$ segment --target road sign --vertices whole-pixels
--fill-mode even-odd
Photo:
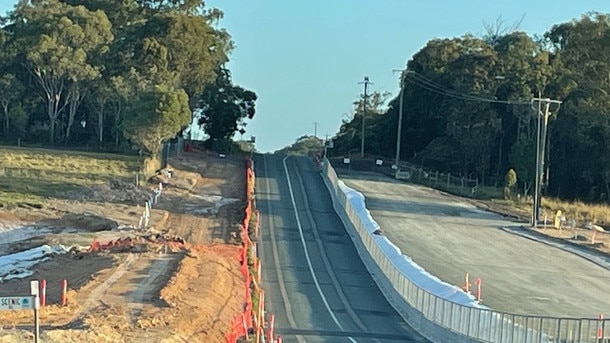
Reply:
[[[33,296],[24,296],[22,297],[0,297],[0,310],[30,310],[34,309],[35,304]]]

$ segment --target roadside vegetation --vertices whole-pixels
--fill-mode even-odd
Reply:
[[[339,131],[334,137],[333,156],[349,156],[351,151],[360,151],[363,116],[366,107],[365,154],[391,160],[395,158],[400,104],[403,103],[400,160],[448,175],[477,181],[476,197],[518,207],[527,210],[533,191],[539,118],[546,115],[545,101],[534,100],[538,98],[555,100],[548,109],[548,132],[546,138],[544,173],[542,184],[542,205],[549,214],[561,209],[570,218],[583,222],[610,224],[610,161],[610,124],[607,119],[610,114],[610,44],[607,38],[610,34],[609,14],[587,13],[576,19],[555,25],[543,34],[531,36],[520,30],[517,24],[509,27],[502,21],[487,25],[485,34],[478,36],[468,34],[458,37],[431,40],[408,60],[403,72],[397,79],[404,91],[402,102],[399,95],[391,99],[386,93],[373,92],[365,99],[362,94],[355,102],[351,116],[344,119]],[[505,177],[509,170],[513,170],[517,177],[507,184]]]
[[[127,156],[115,154],[109,154],[43,149],[0,147],[0,156],[0,207],[25,206],[43,207],[45,197],[56,197],[62,193],[68,191],[77,190],[81,187],[111,181],[118,181],[135,183],[141,170],[142,162],[135,156]]]
[[[506,173],[512,167],[518,176],[514,191],[528,198],[533,192],[536,144],[539,114],[537,98],[548,98],[562,102],[560,107],[556,102],[550,107],[543,182],[543,196],[572,202],[607,203],[610,198],[610,125],[607,119],[610,114],[610,84],[606,78],[610,73],[609,15],[599,13],[590,13],[569,22],[557,24],[541,35],[530,36],[515,27],[507,27],[501,22],[489,26],[487,32],[479,37],[469,34],[458,37],[431,40],[410,58],[401,77],[396,78],[404,87],[400,159],[459,177],[476,178],[481,186],[500,188],[500,198]],[[355,101],[352,115],[344,120],[334,139],[333,156],[339,156],[360,150],[363,109],[366,108],[365,155],[395,158],[400,98],[374,92],[368,95],[365,107],[363,95]],[[547,111],[543,102],[540,111]]]
[[[323,140],[317,137],[306,135],[298,138],[294,143],[279,150],[274,153],[292,155],[308,156],[315,152],[319,152],[323,148],[324,144]]]
[[[14,146],[87,147],[91,150],[119,152],[132,154],[137,152],[146,157],[158,157],[163,142],[176,138],[191,138],[191,126],[198,128],[197,135],[210,148],[214,145],[226,145],[236,133],[244,134],[247,121],[255,115],[256,94],[233,83],[227,64],[233,45],[230,34],[216,25],[223,14],[219,9],[206,7],[203,1],[180,0],[176,1],[150,0],[142,1],[51,0],[47,1],[19,1],[12,11],[3,16],[0,27],[0,142]]]

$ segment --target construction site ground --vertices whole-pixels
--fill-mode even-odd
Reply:
[[[75,247],[68,253],[55,256],[35,266],[31,277],[7,280],[0,284],[0,297],[26,295],[30,293],[30,281],[46,279],[47,285],[47,305],[40,310],[41,342],[54,342],[223,342],[234,316],[242,312],[244,296],[243,279],[239,266],[238,226],[244,215],[245,175],[243,158],[222,158],[197,151],[170,160],[171,179],[160,175],[141,188],[121,183],[94,186],[61,194],[47,202],[43,208],[0,209],[0,224],[31,227],[46,231],[45,235],[0,246],[2,255],[45,244]],[[31,310],[0,311],[0,342],[33,342],[33,315]],[[167,182],[156,205],[152,208],[149,226],[145,231],[138,226],[145,202],[159,182]],[[94,240],[102,244],[121,239],[130,243],[91,252],[87,249]],[[67,306],[60,305],[62,279],[68,282]]]

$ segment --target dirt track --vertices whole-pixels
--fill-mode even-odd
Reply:
[[[42,340],[46,342],[221,342],[234,316],[241,311],[243,286],[238,260],[238,247],[234,244],[239,222],[243,217],[244,181],[244,161],[204,156],[193,153],[182,158],[169,161],[175,172],[152,213],[151,229],[186,238],[187,249],[178,249],[152,243],[147,246],[146,252],[101,252],[90,254],[67,254],[39,264],[34,275],[30,278],[7,281],[0,288],[0,296],[28,294],[30,279],[46,279],[48,283],[48,305],[41,310]],[[0,220],[10,220],[37,224],[54,230],[54,234],[32,240],[29,245],[45,242],[83,245],[95,238],[102,241],[135,234],[131,231],[106,230],[91,232],[92,223],[88,223],[89,227],[77,227],[79,233],[66,233],[61,227],[84,225],[82,221],[75,223],[73,214],[87,214],[114,221],[121,227],[135,224],[143,206],[137,203],[120,203],[75,197],[50,200],[47,207],[39,211],[18,211],[0,216]],[[2,311],[0,317],[3,329],[0,333],[0,342],[32,342],[31,328],[32,316],[30,311]],[[68,307],[57,306],[60,296],[60,282],[65,277],[69,283]]]

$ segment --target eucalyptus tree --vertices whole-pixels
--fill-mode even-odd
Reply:
[[[386,112],[385,103],[390,93],[375,91],[367,95],[366,102],[363,95],[360,95],[359,99],[353,102],[353,112],[348,116],[343,119],[339,131],[333,139],[335,145],[334,152],[337,154],[349,154],[351,150],[359,149],[361,143],[362,127],[362,117],[366,114],[366,126],[364,131],[365,137],[365,153],[377,155],[383,154],[379,141],[380,136],[385,134],[382,130],[380,123],[385,119],[384,113]]]
[[[498,176],[512,166],[520,176],[519,181],[523,187],[524,194],[528,193],[535,176],[535,154],[537,122],[537,113],[526,103],[535,97],[542,97],[552,79],[553,71],[548,51],[541,44],[522,32],[512,32],[512,33],[499,37],[494,42],[494,49],[498,52],[499,62],[497,72],[501,79],[496,94],[496,98],[515,103],[497,106],[502,119],[501,139],[498,146],[500,152],[497,162],[496,176]],[[502,154],[505,150],[509,154]]]
[[[219,10],[204,8],[204,1],[182,0],[163,1],[149,0],[66,0],[73,4],[81,4],[92,10],[103,10],[109,17],[115,37],[109,54],[105,55],[104,81],[96,89],[95,96],[102,96],[95,103],[99,114],[102,104],[109,103],[109,116],[114,118],[114,132],[123,132],[119,128],[124,117],[126,105],[143,86],[129,83],[164,84],[176,89],[183,89],[188,96],[190,109],[193,113],[199,106],[207,106],[201,102],[201,95],[216,82],[217,72],[228,59],[232,44],[229,34],[224,30],[216,28],[215,23],[223,15]],[[100,130],[102,117],[101,113],[97,118],[98,140],[102,135]],[[106,84],[114,91],[108,94],[103,90]],[[118,145],[119,136],[115,137]]]
[[[14,74],[6,73],[0,76],[0,106],[2,110],[2,116],[3,136],[7,137],[11,136],[12,126],[13,121],[18,122],[23,114],[21,110],[21,99],[23,94],[24,88],[23,84],[16,78]]]
[[[457,38],[431,41],[408,62],[408,69],[413,72],[408,76],[406,105],[409,109],[406,118],[406,128],[414,133],[414,143],[407,141],[405,145],[418,144],[416,152],[420,161],[432,162],[439,167],[451,167],[464,174],[475,172],[482,177],[486,176],[490,166],[491,151],[501,130],[501,121],[496,110],[486,99],[493,100],[497,86],[496,78],[499,59],[495,50],[486,41],[467,35]],[[455,160],[442,163],[437,154],[442,151],[454,151],[450,156]]]
[[[82,6],[74,6],[55,0],[42,1],[21,1],[10,16],[11,24],[8,30],[7,46],[35,81],[36,89],[40,91],[46,104],[46,111],[49,121],[49,142],[54,144],[56,136],[56,127],[59,116],[68,104],[82,100],[79,83],[99,78],[101,66],[92,64],[90,57],[108,52],[108,45],[112,40],[111,25],[105,14],[100,11],[92,12]]]
[[[156,85],[141,93],[138,97],[131,102],[127,110],[129,114],[124,118],[123,125],[124,132],[127,137],[145,149],[152,156],[158,156],[163,142],[175,136],[180,129],[189,123],[191,118],[191,112],[188,105],[188,97],[185,91],[181,89],[174,89],[166,85]]]
[[[573,21],[554,26],[545,36],[554,54],[556,69],[556,76],[551,89],[564,103],[551,130],[551,137],[554,143],[551,147],[551,168],[549,189],[555,194],[572,198],[576,197],[595,201],[608,198],[610,191],[610,145],[610,18],[606,14],[591,13]]]
[[[209,141],[220,140],[230,140],[239,129],[240,124],[246,119],[252,119],[255,114],[255,105],[257,98],[256,93],[233,84],[231,77],[230,71],[222,67],[217,69],[215,82],[208,85],[201,95],[197,98],[199,102],[197,106],[199,111],[198,123],[209,136]]]

